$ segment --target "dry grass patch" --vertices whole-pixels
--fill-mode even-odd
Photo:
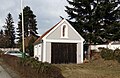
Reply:
[[[100,60],[96,60],[89,63],[83,64],[62,64],[54,65],[58,67],[62,70],[63,77],[64,76],[66,78],[120,78],[120,64],[118,62],[110,60],[109,61],[105,61],[102,59],[98,59]]]

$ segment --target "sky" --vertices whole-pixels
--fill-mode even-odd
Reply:
[[[23,7],[28,6],[30,7],[33,12],[36,16],[38,31],[39,35],[43,34],[46,31],[60,21],[62,19],[58,16],[61,16],[65,18],[68,18],[68,16],[66,12],[65,11],[65,6],[69,5],[67,1],[68,0],[23,0]],[[21,13],[21,0],[0,0],[0,29],[3,29],[2,25],[3,27],[5,24],[5,18],[7,17],[8,13],[11,13],[13,18],[15,27],[17,27],[19,14]]]

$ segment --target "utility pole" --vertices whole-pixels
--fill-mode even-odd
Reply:
[[[25,56],[25,52],[24,39],[24,20],[23,7],[23,0],[21,0],[21,6],[22,18],[22,42],[23,54],[23,58]]]

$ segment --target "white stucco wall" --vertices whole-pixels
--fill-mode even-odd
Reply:
[[[37,57],[37,45],[35,45],[34,48],[34,58]]]
[[[83,43],[81,42],[82,43],[78,43],[77,46],[77,64],[82,63],[83,63]]]
[[[99,52],[99,49],[97,48],[108,48],[114,50],[118,48],[119,50],[120,48],[120,44],[107,44],[103,45],[92,45],[90,46],[91,50],[95,50]]]
[[[47,52],[46,55],[46,61],[50,63],[51,63],[51,42],[47,42],[46,45],[46,49],[47,47],[46,52]]]
[[[56,30],[52,32],[52,33],[48,35],[46,39],[51,39],[64,40],[82,40],[75,32],[66,22],[64,22],[57,28],[56,29]],[[61,27],[65,24],[68,28],[68,38],[61,38],[61,31],[62,33]]]
[[[42,44],[38,44],[34,46],[34,58],[37,57],[39,61],[42,61],[42,57],[43,59],[42,54]]]
[[[40,44],[38,45],[38,49],[37,53],[38,51],[37,56],[39,59],[37,60],[42,61],[42,53],[41,55],[42,51],[42,44]]]

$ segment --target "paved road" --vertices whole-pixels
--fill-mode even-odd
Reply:
[[[12,78],[4,69],[0,66],[0,78]]]

